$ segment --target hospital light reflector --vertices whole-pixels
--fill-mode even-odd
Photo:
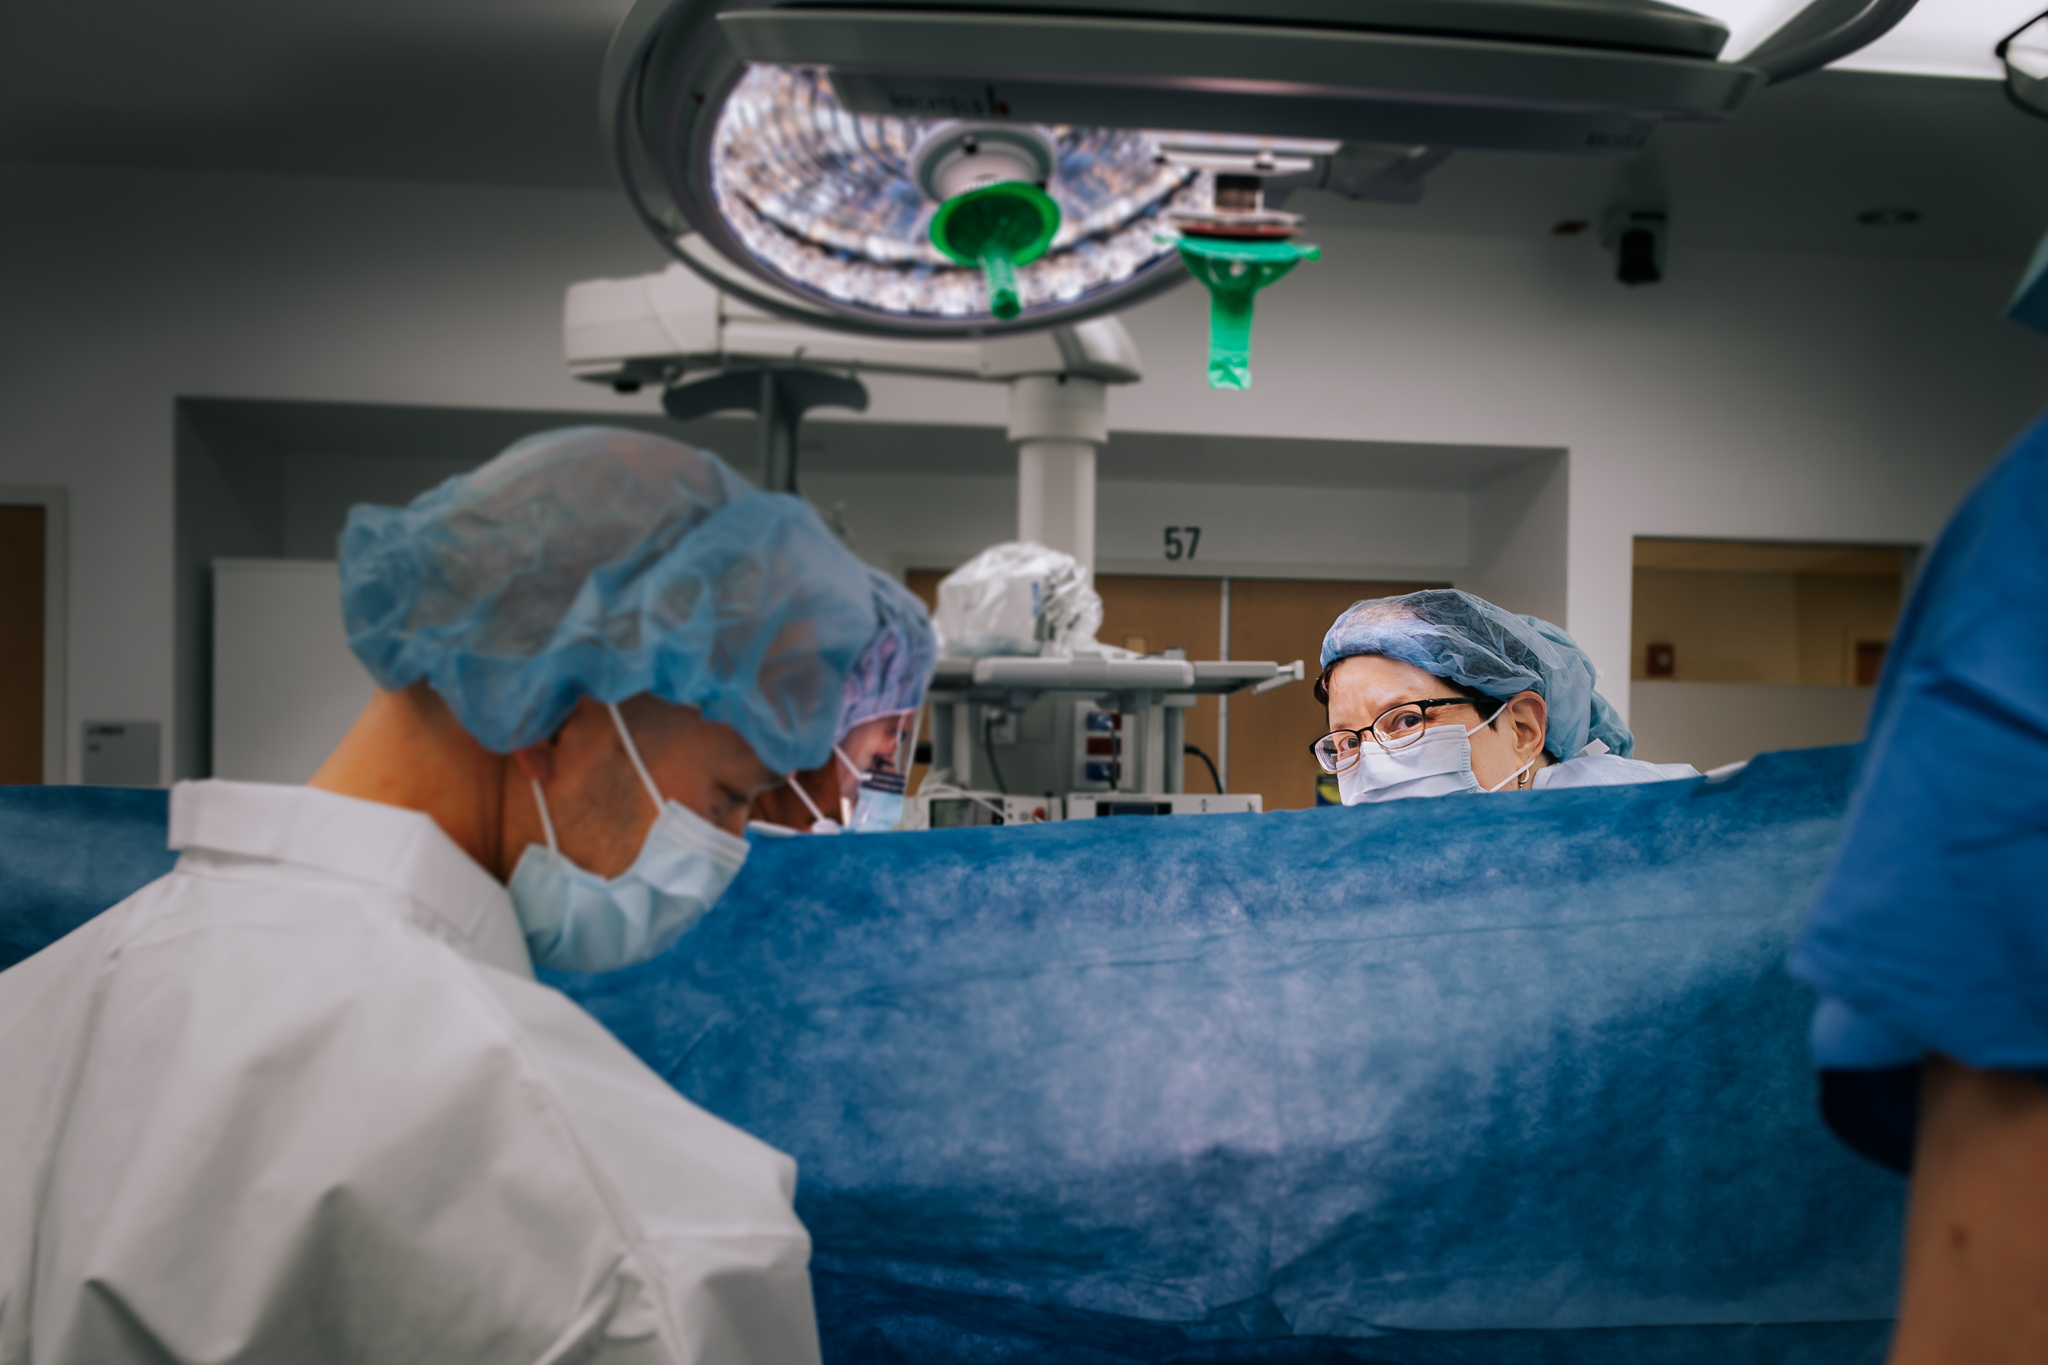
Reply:
[[[993,316],[980,270],[945,254],[929,233],[942,204],[918,185],[912,155],[946,121],[852,113],[842,105],[821,69],[760,65],[746,69],[721,111],[712,142],[711,188],[719,214],[739,246],[788,282],[850,310],[897,318],[957,321]],[[1155,140],[1141,131],[1054,126],[1045,130],[1052,161],[1044,190],[1059,210],[1048,252],[1015,270],[1018,311],[1072,304],[1134,280],[1149,267],[1169,262],[1174,248],[1155,241],[1162,208],[1198,203],[1204,192],[1197,172],[1162,163]]]

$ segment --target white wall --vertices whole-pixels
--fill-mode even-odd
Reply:
[[[1261,296],[1249,395],[1215,394],[1201,388],[1196,342],[1204,300],[1192,288],[1176,291],[1127,319],[1150,367],[1146,383],[1112,397],[1112,426],[1568,448],[1570,574],[1564,623],[1595,656],[1611,699],[1627,711],[1632,537],[1658,535],[1914,543],[1928,541],[1984,466],[2048,401],[2048,342],[2000,318],[2018,265],[1688,249],[1679,225],[1665,283],[1632,292],[1612,282],[1609,261],[1592,241],[1423,236],[1315,230],[1325,254]]]
[[[1097,570],[1120,573],[1337,577],[1428,580],[1461,578],[1466,570],[1469,541],[1469,496],[1457,490],[1383,490],[1104,479],[1098,485]],[[842,518],[855,551],[886,569],[951,567],[993,542],[1016,535],[1016,481],[1009,477],[831,473],[805,474],[802,487],[812,502]],[[1195,558],[1173,561],[1164,557],[1164,527],[1202,526]]]
[[[1597,656],[1617,704],[1627,707],[1630,539],[1635,534],[1924,541],[2000,446],[2048,400],[2048,350],[1998,317],[2015,265],[1688,249],[1680,226],[1664,285],[1623,291],[1591,241],[1314,229],[1325,254],[1261,298],[1250,394],[1213,394],[1201,386],[1206,300],[1186,287],[1128,318],[1151,371],[1145,384],[1112,395],[1113,428],[1557,448],[1569,450],[1566,624]],[[0,171],[0,483],[62,485],[72,491],[68,712],[81,719],[168,719],[171,714],[172,399],[180,394],[646,413],[653,397],[621,399],[570,381],[559,362],[559,293],[569,280],[657,268],[657,250],[612,193],[14,165]],[[873,381],[872,419],[1002,424],[1003,393],[968,385]],[[960,525],[1011,523],[990,479],[964,503]]]
[[[1772,751],[1857,742],[1863,736],[1876,689],[1871,687],[1797,684],[1692,682],[1638,680],[1634,685],[1636,758],[1658,763],[1689,763],[1703,771]]]
[[[256,782],[303,783],[310,779],[346,734],[376,689],[369,675],[350,650],[336,603],[340,577],[333,561],[221,560],[215,566],[211,775]]]

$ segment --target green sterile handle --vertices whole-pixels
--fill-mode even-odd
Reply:
[[[978,258],[983,273],[991,314],[1000,319],[1009,319],[1018,315],[1021,308],[1015,264],[1008,255],[984,254]]]
[[[1253,293],[1249,290],[1218,288],[1212,291],[1208,369],[1208,386],[1217,389],[1248,390],[1251,384],[1249,359],[1253,312]]]
[[[1252,386],[1249,359],[1254,297],[1258,291],[1288,273],[1299,261],[1319,259],[1319,247],[1288,241],[1213,241],[1182,237],[1177,246],[1190,272],[1208,288],[1212,299],[1208,383],[1210,388],[1243,391]]]

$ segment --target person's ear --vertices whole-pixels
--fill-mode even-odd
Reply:
[[[1547,731],[1547,707],[1543,698],[1532,691],[1524,691],[1511,700],[1508,707],[1513,733],[1513,747],[1518,756],[1527,755],[1533,757],[1542,750]]]

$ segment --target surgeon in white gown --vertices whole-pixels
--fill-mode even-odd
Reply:
[[[711,456],[651,436],[589,428],[535,437],[404,508],[356,508],[342,542],[343,605],[352,645],[383,689],[309,787],[185,782],[171,794],[173,871],[0,979],[0,1363],[118,1365],[122,1362],[814,1362],[819,1354],[791,1160],[685,1101],[564,996],[535,982],[534,962],[597,971],[652,957],[714,903],[746,854],[737,833],[753,796],[829,755],[847,670],[876,627],[861,568],[797,500],[752,492]]]
[[[1700,775],[1690,765],[1649,763],[1632,758],[1633,735],[1597,689],[1595,665],[1566,631],[1544,620],[1515,614],[1462,590],[1430,589],[1352,604],[1326,632],[1315,695],[1326,704],[1329,731],[1310,746],[1321,769],[1335,775],[1345,805],[1467,793],[1494,793],[1661,781]]]

